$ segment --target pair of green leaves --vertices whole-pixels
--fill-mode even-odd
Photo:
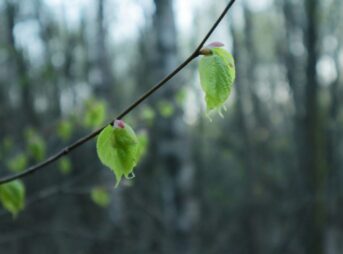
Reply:
[[[141,156],[142,152],[143,142],[138,139],[131,127],[120,120],[116,120],[113,127],[108,125],[100,134],[97,140],[97,150],[98,156],[103,164],[108,167],[114,172],[117,181],[116,185],[117,187],[123,175],[128,179],[133,177],[133,170]],[[201,86],[205,94],[205,99],[207,106],[207,111],[218,109],[220,114],[220,109],[228,98],[230,94],[232,86],[235,79],[235,67],[234,60],[231,54],[224,49],[220,48],[223,44],[215,42],[206,47],[201,53],[205,56],[200,60],[199,67]],[[97,191],[92,198],[100,196]]]
[[[148,141],[145,136],[138,138],[131,127],[120,120],[116,120],[113,126],[107,126],[100,134],[97,140],[97,150],[99,158],[103,164],[112,169],[116,177],[117,181],[116,186],[120,183],[122,176],[129,178],[133,177],[133,169],[144,152],[144,147]],[[221,108],[229,97],[233,83],[235,79],[235,71],[234,60],[231,54],[223,49],[219,48],[220,44],[214,43],[214,47],[206,48],[206,55],[200,60],[199,67],[201,86],[204,92],[208,111]],[[24,208],[25,192],[25,188],[23,184],[19,179],[0,186],[0,201],[5,208],[15,216]],[[108,205],[109,201],[108,195],[101,189],[94,189],[91,194],[93,201],[102,206]],[[38,159],[44,155],[44,143],[37,137],[30,135],[32,149]],[[86,118],[87,125],[91,125],[102,121],[104,113],[101,105]],[[65,160],[64,170],[68,172],[69,165]],[[96,115],[99,110],[101,112],[100,117]],[[70,135],[65,134],[66,138]]]
[[[205,94],[205,99],[208,113],[210,110],[218,109],[220,113],[220,109],[228,98],[230,94],[233,83],[235,79],[235,67],[234,60],[231,54],[222,48],[209,46],[211,48],[206,48],[208,53],[200,61],[199,66],[199,70],[201,86]],[[218,43],[213,43],[214,45],[218,45]]]

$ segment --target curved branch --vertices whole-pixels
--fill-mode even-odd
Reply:
[[[199,56],[199,52],[205,43],[213,32],[217,27],[233,4],[234,4],[235,0],[231,0],[213,25],[203,39],[190,56],[173,71],[144,94],[134,102],[114,119],[120,119],[124,117],[156,91],[164,85],[186,66],[194,59]],[[113,120],[102,127],[79,139],[70,145],[64,148],[55,154],[49,157],[45,160],[39,163],[28,168],[24,171],[16,174],[1,178],[0,179],[0,185],[11,181],[17,179],[24,177],[33,173],[56,161],[60,158],[68,154],[73,150],[90,140],[97,136],[104,128],[110,124],[113,124],[115,120]]]

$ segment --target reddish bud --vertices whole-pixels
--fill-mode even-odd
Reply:
[[[207,48],[213,48],[222,47],[225,45],[223,43],[216,41],[217,42],[212,42],[205,47]]]
[[[124,121],[120,120],[115,120],[114,124],[113,125],[114,128],[125,128],[125,124]]]

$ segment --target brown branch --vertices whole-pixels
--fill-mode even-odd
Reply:
[[[213,25],[203,39],[190,56],[173,71],[144,94],[134,102],[126,109],[115,118],[116,119],[120,119],[124,117],[156,91],[164,85],[186,66],[194,59],[199,56],[199,52],[205,43],[213,32],[217,27],[233,4],[234,4],[235,0],[231,0]],[[11,181],[17,179],[24,177],[33,173],[56,161],[60,158],[68,154],[73,150],[95,137],[107,126],[114,123],[114,120],[113,120],[106,125],[100,128],[81,138],[75,142],[68,146],[62,149],[62,150],[46,159],[46,160],[39,163],[26,169],[25,171],[12,175],[6,177],[0,178],[0,185]]]

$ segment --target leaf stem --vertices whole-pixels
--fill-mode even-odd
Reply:
[[[0,185],[11,181],[17,179],[22,178],[40,170],[41,169],[56,161],[60,158],[68,154],[73,150],[90,140],[97,136],[104,128],[110,124],[113,124],[116,119],[121,119],[129,113],[156,91],[164,85],[170,80],[186,66],[194,59],[200,55],[200,51],[210,36],[217,27],[233,4],[234,4],[235,0],[231,0],[225,8],[221,14],[212,26],[203,39],[190,56],[173,71],[163,79],[146,92],[139,98],[135,101],[121,113],[113,120],[104,126],[98,129],[79,139],[70,145],[64,148],[55,154],[49,157],[45,160],[39,163],[28,168],[22,172],[1,178],[0,179]]]

